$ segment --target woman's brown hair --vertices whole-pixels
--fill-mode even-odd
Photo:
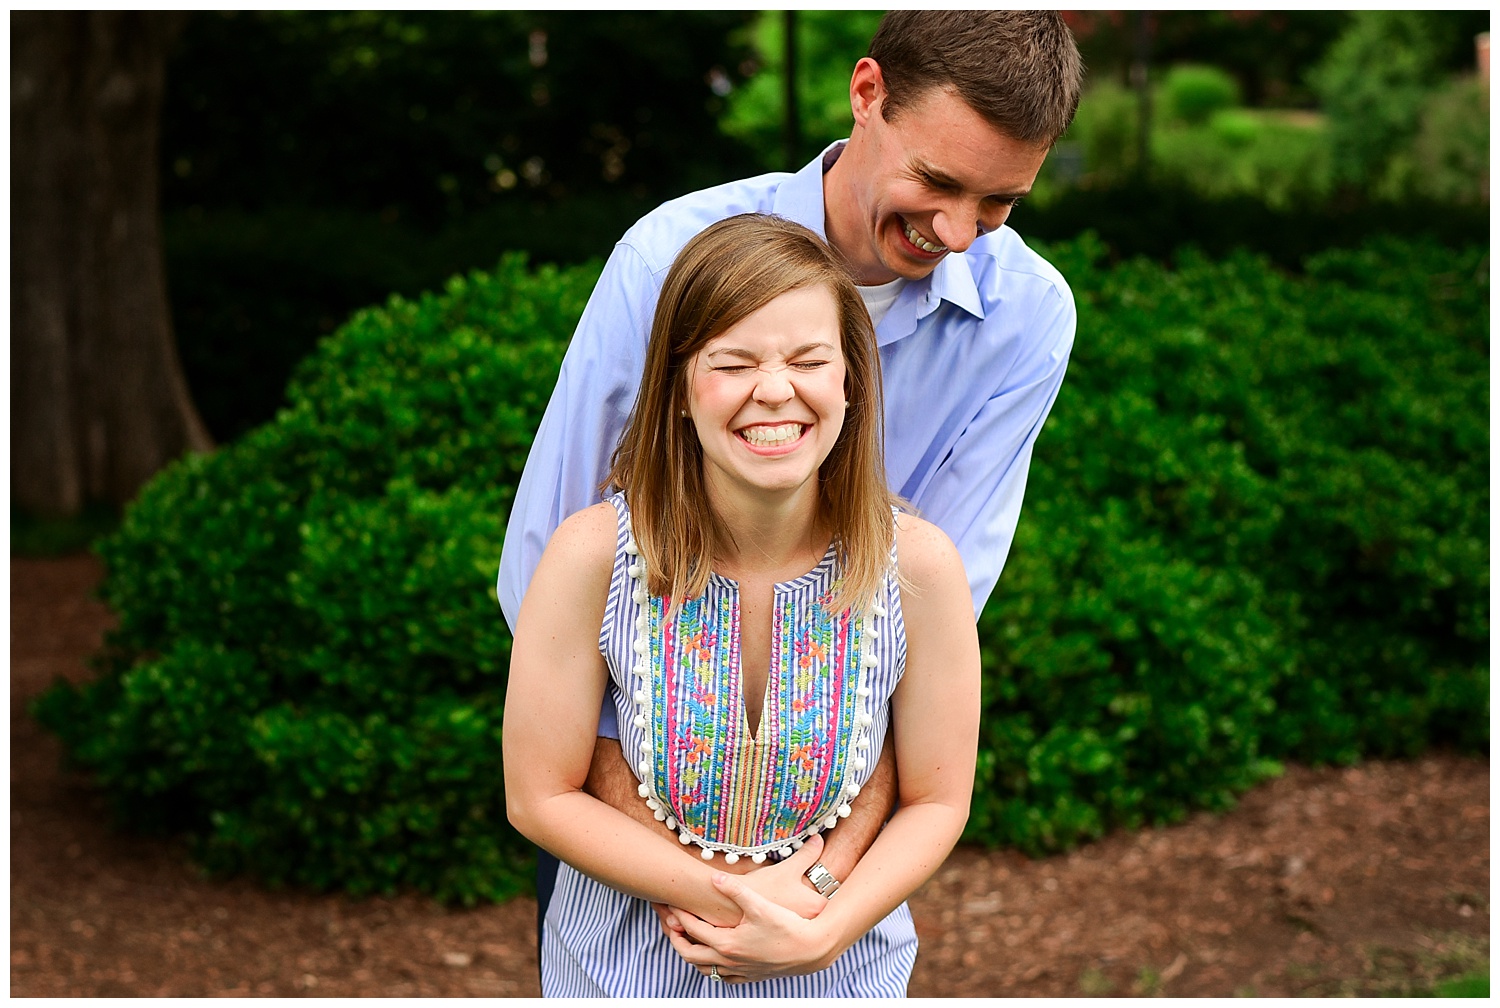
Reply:
[[[702,452],[694,426],[679,414],[686,404],[691,361],[703,346],[782,294],[810,287],[827,288],[836,303],[846,372],[847,407],[842,430],[818,473],[821,515],[833,532],[842,585],[833,601],[832,611],[864,609],[887,572],[894,525],[882,459],[883,411],[878,354],[869,315],[842,260],[820,237],[799,224],[772,215],[742,214],[710,225],[686,244],[670,268],[659,297],[647,351],[645,369],[633,413],[613,457],[607,484],[628,494],[634,535],[646,567],[648,592],[682,602],[706,591],[713,555],[734,546],[733,535],[712,514],[704,482]]]

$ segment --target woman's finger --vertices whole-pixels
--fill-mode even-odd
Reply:
[[[707,945],[694,943],[686,937],[670,932],[667,936],[670,943],[679,956],[692,965],[702,967],[701,972],[707,972],[709,966],[718,965],[721,971],[730,964],[727,959]]]

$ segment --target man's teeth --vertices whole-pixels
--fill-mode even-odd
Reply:
[[[905,224],[905,234],[909,241],[919,248],[930,253],[947,252],[947,246],[936,245],[927,241],[909,224]]]
[[[741,430],[739,434],[742,438],[753,445],[761,447],[773,447],[792,442],[801,436],[805,425],[794,423],[772,427],[754,427]]]

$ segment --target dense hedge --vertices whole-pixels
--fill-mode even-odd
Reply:
[[[1113,825],[1171,820],[1194,808],[1221,808],[1288,757],[1318,761],[1415,752],[1434,742],[1487,747],[1488,290],[1484,253],[1389,241],[1315,258],[1295,277],[1245,254],[1218,263],[1188,254],[1172,270],[1140,260],[1104,269],[1100,245],[1087,239],[1051,249],[1080,299],[1080,331],[1067,383],[1037,450],[1021,531],[1001,586],[980,623],[986,670],[982,751],[969,838],[1038,852],[1063,848]],[[279,417],[215,454],[178,464],[153,482],[101,550],[109,568],[103,594],[122,619],[92,687],[57,686],[35,708],[131,823],[186,831],[207,867],[304,885],[366,891],[410,885],[452,901],[500,897],[525,884],[526,850],[504,822],[498,734],[508,642],[492,591],[506,510],[563,345],[594,277],[594,268],[528,273],[512,258],[493,275],[452,282],[445,294],[359,313],[300,368]]]
[[[38,702],[37,715],[63,737],[75,761],[91,769],[131,825],[187,831],[209,869],[250,872],[270,881],[367,891],[409,884],[446,899],[502,898],[525,884],[524,847],[506,826],[499,766],[501,706],[510,643],[492,589],[506,513],[567,338],[591,288],[595,271],[528,271],[513,257],[492,274],[451,281],[444,295],[360,312],[297,371],[277,419],[217,452],[178,463],[151,482],[100,551],[109,569],[102,595],[119,616],[97,684],[77,693],[61,685]]]

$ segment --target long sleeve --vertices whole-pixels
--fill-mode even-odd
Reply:
[[[615,247],[587,304],[562,363],[560,373],[526,463],[507,526],[496,590],[507,624],[514,629],[524,593],[553,531],[569,515],[603,499],[600,486],[607,474],[609,461],[634,405],[644,362],[644,354],[658,291],[657,281],[638,253],[624,242]]]
[[[912,499],[925,518],[942,528],[956,544],[967,574],[977,618],[1002,572],[1017,526],[1034,444],[1061,386],[1076,330],[1076,308],[1065,286],[1039,302],[1034,316],[1024,328],[1026,348],[1010,371],[1003,386],[991,395],[955,440],[951,450]]]

